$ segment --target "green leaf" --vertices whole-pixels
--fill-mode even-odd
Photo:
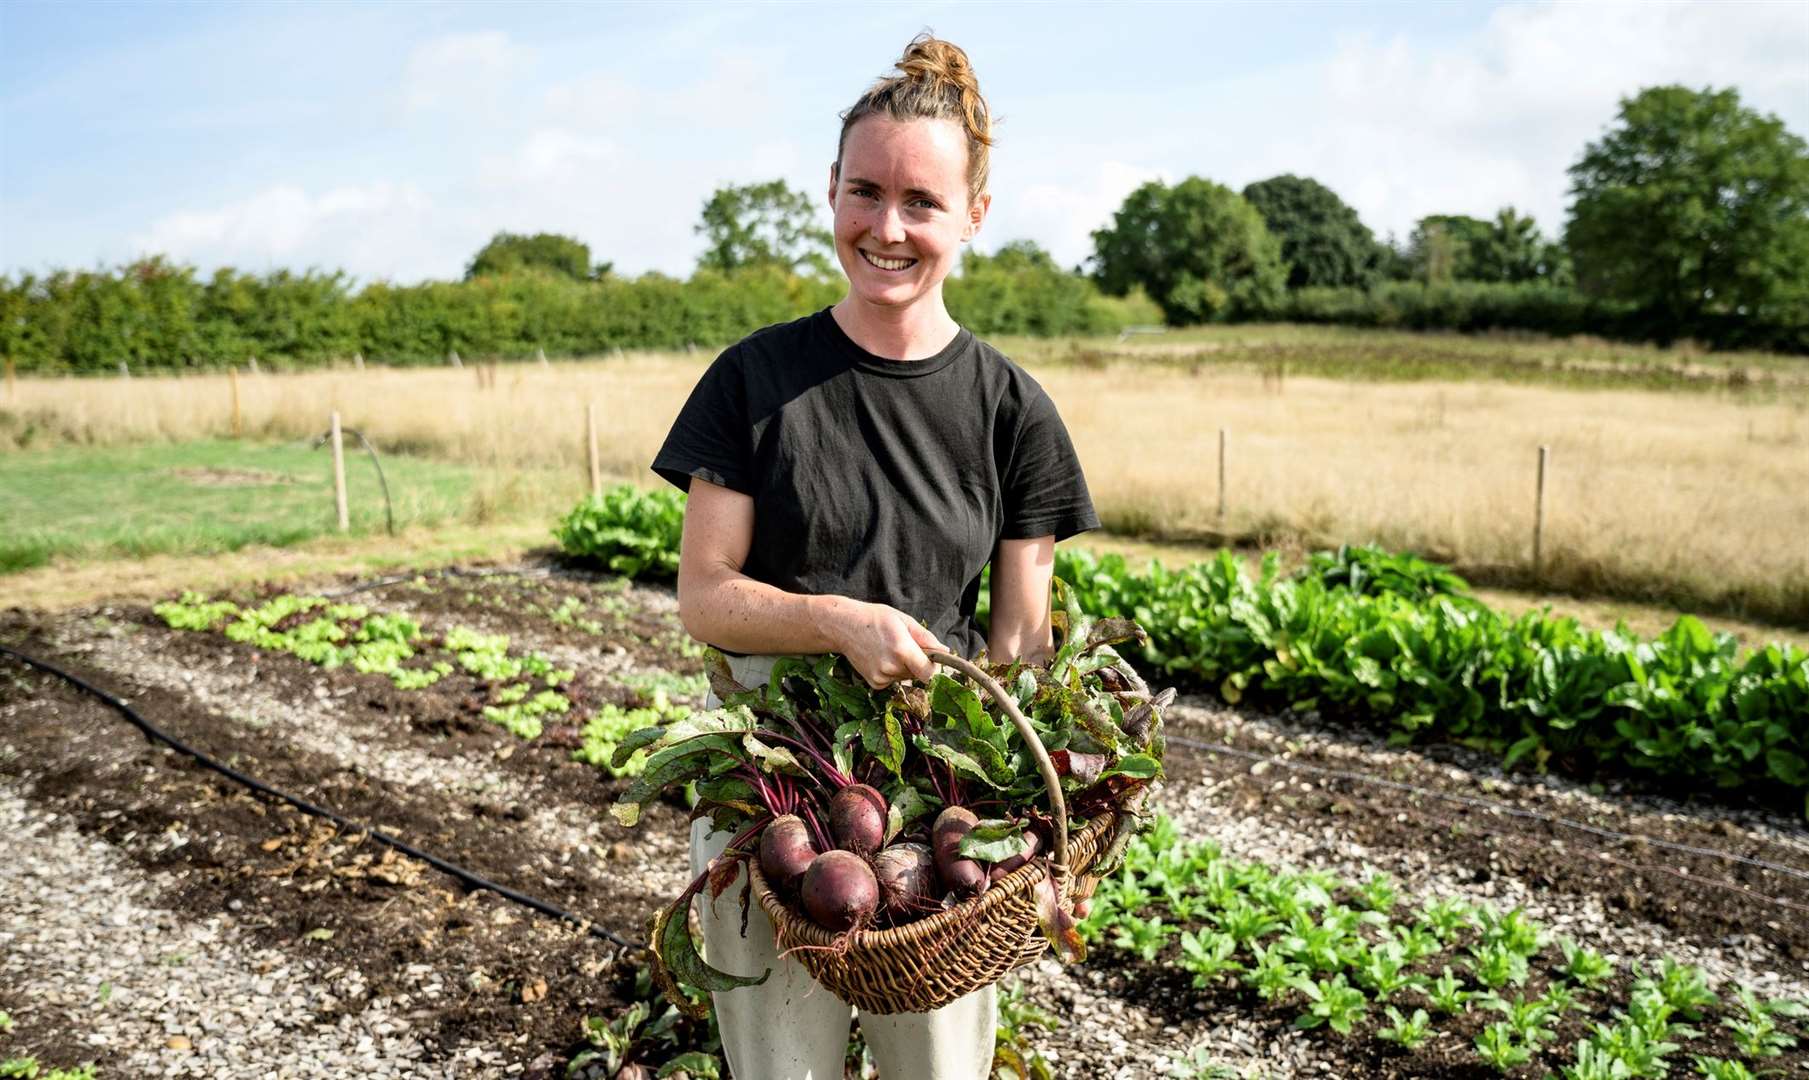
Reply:
[[[689,909],[691,901],[701,890],[726,856],[726,852],[709,861],[704,873],[697,876],[672,904],[660,909],[653,918],[649,934],[654,963],[649,967],[654,979],[673,1005],[688,1015],[702,1020],[708,1008],[693,1001],[679,989],[680,984],[709,992],[718,992],[762,984],[771,974],[771,968],[757,977],[738,976],[712,967],[701,957],[689,928]]]
[[[959,772],[995,788],[1002,788],[1011,782],[1013,775],[994,747],[962,731],[951,729],[932,729],[916,737],[915,743],[922,752],[943,761]]]
[[[921,791],[911,784],[900,781],[887,786],[883,791],[888,803],[888,821],[885,838],[885,843],[890,843],[903,829],[914,821],[937,812],[942,806],[941,801]]]
[[[1155,757],[1148,754],[1132,754],[1119,759],[1101,774],[1101,779],[1119,775],[1123,775],[1141,779],[1152,779],[1162,775],[1161,762]]]
[[[609,808],[612,816],[626,828],[637,824],[643,806],[657,797],[666,787],[710,776],[714,757],[721,752],[737,758],[739,746],[731,735],[703,735],[666,748],[647,761],[643,771]]]
[[[997,863],[1027,852],[1030,847],[1025,835],[1026,825],[1022,820],[995,819],[983,819],[959,842],[960,855],[983,862]]]
[[[987,715],[984,707],[977,693],[958,680],[940,671],[932,681],[930,691],[930,704],[933,713],[957,718],[963,721],[968,731],[977,734],[991,731],[995,725]]]
[[[721,1076],[722,1063],[716,1055],[700,1051],[691,1051],[676,1056],[661,1067],[656,1074],[656,1078],[667,1078],[680,1071],[687,1073],[696,1080],[720,1080]]]
[[[905,745],[900,716],[903,706],[897,699],[888,701],[882,716],[864,721],[859,725],[863,749],[880,762],[895,776],[901,775],[904,765]]]
[[[749,732],[741,737],[741,744],[758,768],[769,773],[784,772],[791,775],[804,776],[812,774],[797,759],[788,747],[770,745],[759,738],[757,734]]]

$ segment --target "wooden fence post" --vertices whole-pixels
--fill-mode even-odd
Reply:
[[[590,487],[592,496],[599,499],[602,492],[602,484],[597,424],[597,406],[593,401],[587,404],[586,417],[586,438]]]
[[[449,365],[455,368],[462,368],[462,361],[456,349],[449,351],[448,361]]]
[[[1225,516],[1227,508],[1226,471],[1227,430],[1222,427],[1219,431],[1218,450],[1218,498],[1217,517],[1222,520]]]
[[[539,365],[543,370],[549,367],[549,363],[543,348],[537,348],[536,353],[536,358]]]
[[[124,360],[119,360],[118,365],[119,377],[129,379],[130,373],[128,362]]]
[[[251,375],[255,376],[261,373],[256,356],[254,355],[248,358],[248,368]]]
[[[349,531],[349,511],[346,485],[340,415],[336,410],[331,412],[330,431],[338,530],[342,532]]]
[[[355,371],[363,372],[364,368],[364,359],[361,353],[355,353],[353,358]]]
[[[241,438],[242,432],[241,393],[236,367],[228,367],[231,391],[231,431],[233,438]]]
[[[1533,567],[1535,578],[1542,574],[1542,536],[1544,527],[1546,502],[1545,497],[1549,446],[1542,444],[1539,448],[1536,496],[1536,510],[1533,539]]]

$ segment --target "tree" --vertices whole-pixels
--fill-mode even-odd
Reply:
[[[1282,258],[1289,264],[1288,287],[1319,286],[1366,286],[1376,279],[1383,256],[1372,233],[1360,220],[1357,214],[1330,189],[1310,178],[1282,175],[1251,184],[1244,189],[1243,196],[1260,212],[1268,228],[1280,241]]]
[[[1649,88],[1621,102],[1618,121],[1599,141],[1590,143],[1569,171],[1573,200],[1566,238],[1580,287],[1591,294],[1635,303],[1664,318],[1671,332],[1684,333],[1706,315],[1741,315],[1781,325],[1809,324],[1809,158],[1803,139],[1785,129],[1780,120],[1741,107],[1737,91],[1666,86]]]
[[[817,222],[817,203],[802,192],[792,190],[782,179],[764,183],[720,188],[705,202],[696,232],[705,236],[709,244],[699,261],[700,268],[728,272],[750,266],[773,265],[794,273],[806,271],[825,276],[832,272],[833,243],[830,233]]]
[[[1478,261],[1489,242],[1491,228],[1488,222],[1465,215],[1436,214],[1420,218],[1409,238],[1407,257],[1413,268],[1414,277],[1429,283],[1474,279]]]
[[[962,273],[967,274],[990,270],[1017,272],[1032,270],[1058,273],[1062,272],[1050,254],[1033,240],[1020,239],[1006,242],[991,257],[969,249],[962,263]]]
[[[1171,324],[1185,325],[1268,311],[1281,301],[1288,275],[1277,242],[1254,207],[1230,188],[1192,176],[1171,188],[1159,181],[1147,182],[1127,196],[1109,227],[1093,232],[1095,275],[1103,291],[1120,296],[1140,284]]]
[[[578,280],[586,280],[606,275],[611,267],[606,262],[593,269],[588,246],[573,238],[552,233],[538,233],[531,236],[499,232],[475,256],[465,272],[465,280],[471,280],[480,276],[512,273],[527,269],[537,269]]]

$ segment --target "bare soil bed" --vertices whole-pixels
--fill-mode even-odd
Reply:
[[[0,658],[0,973],[0,1007],[15,1020],[0,1053],[64,1065],[95,1061],[104,1076],[555,1076],[584,1044],[584,1018],[616,1015],[631,1001],[636,955],[578,927],[544,916],[262,796],[141,737],[115,710],[64,682]],[[1809,989],[1809,838],[1800,821],[1759,808],[1505,774],[1467,750],[1394,751],[1370,735],[1185,697],[1173,714],[1165,806],[1188,836],[1213,839],[1236,858],[1329,869],[1350,879],[1385,870],[1408,897],[1461,896],[1513,907],[1626,962],[1668,956],[1703,966],[1714,979],[1802,997]],[[424,690],[399,691],[383,676],[322,668],[206,634],[171,630],[143,604],[124,602],[55,613],[0,612],[0,643],[48,660],[128,700],[149,722],[247,773],[634,940],[683,882],[684,809],[662,804],[633,831],[616,826],[604,809],[623,784],[570,759],[577,725],[558,723],[526,742],[485,721],[478,684],[457,673]],[[1027,998],[1065,1021],[1032,1039],[1063,1077],[1166,1075],[1176,1056],[1199,1047],[1234,1068],[1259,1067],[1267,1076],[1491,1076],[1468,1050],[1479,1018],[1409,1054],[1370,1037],[1375,1017],[1350,1037],[1294,1029],[1293,1011],[1266,1005],[1243,989],[1195,990],[1172,969],[1105,946],[1075,970],[1044,961],[1022,973]],[[440,628],[458,624],[498,633],[575,669],[573,712],[641,701],[636,676],[700,672],[669,593],[542,563],[484,576],[455,574],[384,582],[356,599]],[[1788,1071],[1809,1066],[1801,1047],[1766,1064]],[[1573,1043],[1593,1016],[1568,1020],[1556,1045]],[[551,617],[572,596],[585,617]],[[360,584],[324,581],[323,593]]]

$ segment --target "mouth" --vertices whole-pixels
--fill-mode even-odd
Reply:
[[[860,256],[867,264],[887,273],[899,273],[909,269],[919,261],[912,258],[887,258],[874,255],[864,250],[857,249]]]

